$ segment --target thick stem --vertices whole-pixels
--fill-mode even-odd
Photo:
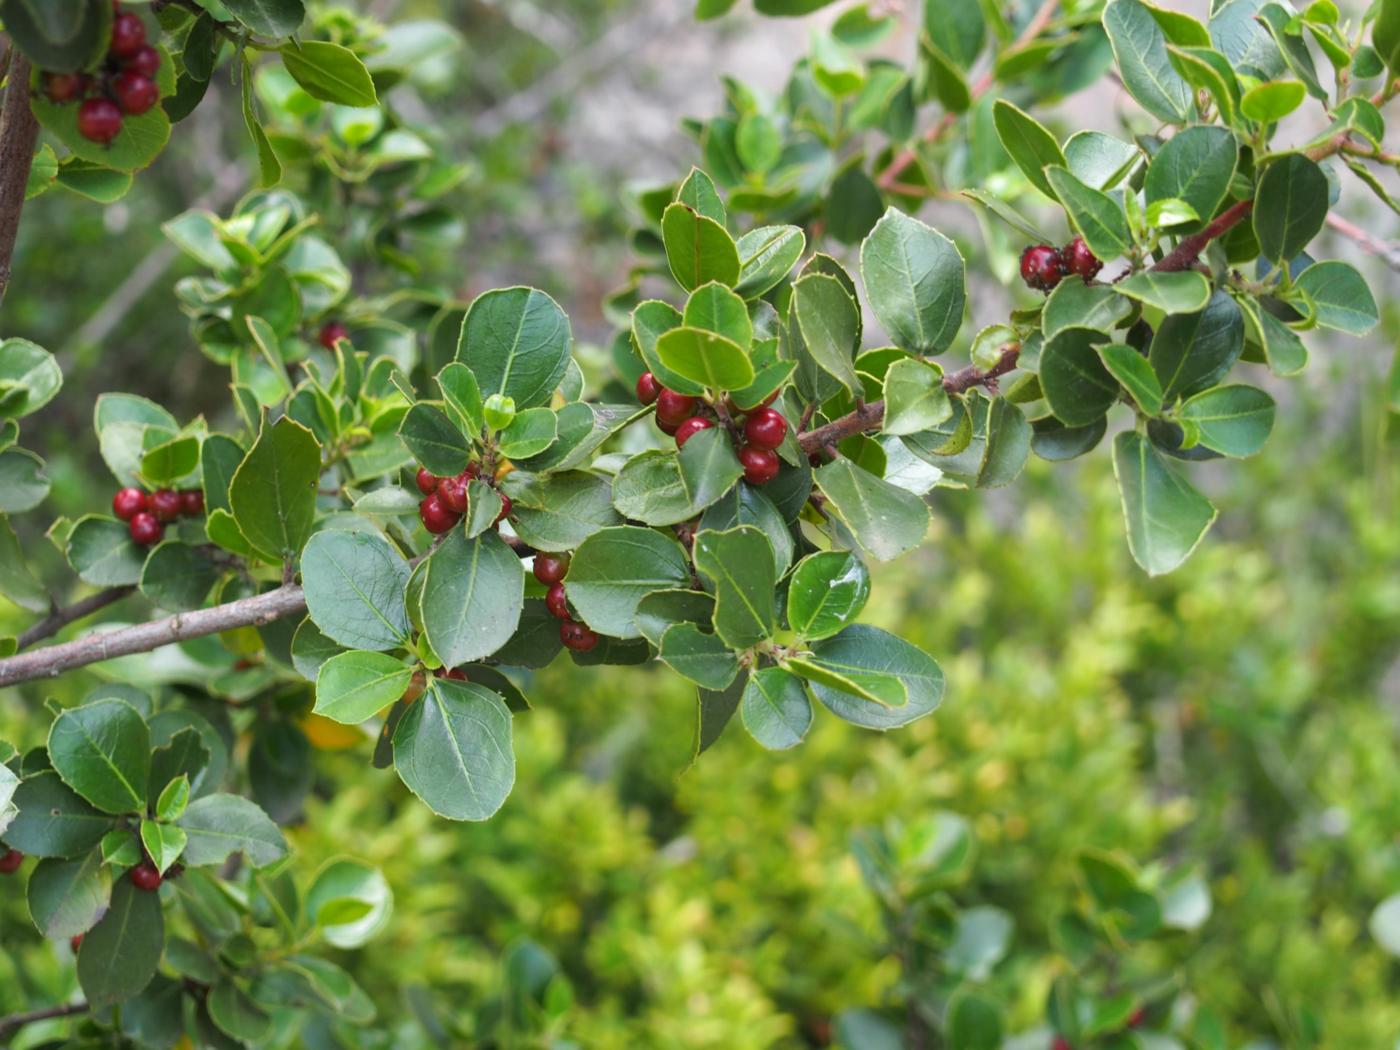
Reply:
[[[86,1013],[90,1007],[84,1002],[39,1009],[0,1017],[0,1040],[6,1040],[26,1025],[34,1022]]]
[[[305,613],[306,605],[301,586],[290,584],[259,595],[146,623],[88,635],[77,640],[20,654],[0,661],[0,688],[43,677],[55,677],[60,673],[94,663],[240,627],[262,626],[284,617]]]
[[[86,617],[131,594],[135,589],[132,585],[110,588],[92,595],[67,607],[55,608],[43,619],[22,633],[18,639],[18,650],[22,651],[42,640],[51,636],[69,624]]]
[[[30,62],[17,50],[13,48],[8,73],[8,84],[0,114],[0,300],[7,289],[12,271],[12,259],[39,127],[29,103]]]
[[[1174,272],[1188,269],[1193,266],[1210,241],[1222,235],[1251,213],[1254,202],[1250,199],[1237,202],[1209,223],[1204,229],[1181,240],[1174,249],[1153,266],[1152,270],[1160,272]]]

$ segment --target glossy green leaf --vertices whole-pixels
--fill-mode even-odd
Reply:
[[[1106,341],[1100,333],[1080,328],[1064,329],[1044,345],[1040,361],[1040,380],[1044,395],[1057,419],[1071,427],[1088,426],[1103,417],[1116,401],[1119,393],[1118,383],[1105,367],[1094,345]]]
[[[147,551],[133,542],[127,524],[106,517],[88,516],[79,520],[70,532],[66,546],[66,553],[70,564],[84,581],[97,586],[112,586],[131,585],[139,582]]]
[[[862,549],[878,560],[891,560],[921,543],[929,525],[929,510],[920,498],[886,481],[841,457],[813,471],[813,481],[828,501],[828,509],[844,523]]]
[[[76,857],[95,847],[113,826],[112,818],[93,807],[65,784],[56,772],[44,771],[26,777],[15,790],[11,801],[18,811],[3,834],[4,843],[28,855],[42,857]]]
[[[189,837],[183,856],[186,863],[196,867],[220,864],[234,853],[242,853],[253,867],[264,867],[275,862],[286,854],[287,846],[280,830],[267,814],[254,802],[237,795],[214,793],[193,801],[177,824]]]
[[[1126,218],[1121,205],[1106,194],[1083,183],[1064,167],[1050,166],[1045,169],[1045,175],[1076,229],[1094,254],[1103,260],[1111,260],[1123,254],[1132,241]]]
[[[42,936],[54,939],[68,938],[84,933],[92,927],[109,903],[112,890],[111,870],[103,865],[101,851],[91,850],[80,858],[72,860],[48,859],[41,860],[29,878],[27,892],[30,915]]]
[[[486,820],[502,806],[514,783],[515,765],[511,741],[511,716],[501,696],[481,685],[434,678],[421,698],[408,708],[393,734],[394,765],[406,786],[437,814],[450,820]]]
[[[315,514],[316,489],[321,467],[320,448],[311,432],[286,416],[270,426],[265,423],[257,441],[234,475],[230,485],[229,498],[234,518],[241,532],[256,552],[272,561],[279,562],[300,552],[310,534]]]
[[[1004,148],[1031,184],[1052,200],[1058,199],[1045,173],[1045,169],[1050,166],[1066,167],[1066,160],[1054,136],[1030,115],[1004,99],[998,99],[993,108],[993,116],[996,132]]]
[[[696,534],[693,553],[696,569],[713,586],[715,597],[714,626],[719,637],[733,649],[746,649],[772,636],[775,624],[776,569],[772,545],[761,530],[753,526],[742,525],[725,531],[702,530]]]
[[[702,386],[715,390],[741,389],[753,381],[754,371],[748,356],[738,344],[723,336],[697,328],[679,327],[662,334],[656,341],[656,351],[663,364],[671,371]]]
[[[1246,91],[1241,100],[1241,109],[1245,116],[1259,123],[1271,123],[1280,120],[1298,108],[1306,98],[1306,88],[1300,81],[1272,81],[1258,84]]]
[[[523,606],[524,572],[519,557],[494,530],[470,539],[455,529],[426,561],[419,603],[425,637],[445,666],[454,667],[492,655],[511,638],[519,623]]]
[[[718,691],[726,689],[734,680],[740,669],[737,657],[727,644],[714,634],[703,631],[695,623],[684,622],[671,625],[662,633],[657,657],[679,674],[703,688]]]
[[[595,630],[617,638],[637,638],[641,633],[635,621],[638,604],[650,592],[688,587],[690,583],[689,565],[684,551],[674,539],[658,531],[632,526],[619,526],[599,531],[586,539],[574,553],[566,580],[567,596],[582,620]]]
[[[872,310],[895,345],[917,354],[937,354],[949,348],[961,325],[966,301],[965,262],[954,243],[938,231],[891,207],[874,227],[861,245],[861,274]]]
[[[100,922],[85,934],[77,959],[77,979],[89,1003],[95,1006],[105,1006],[131,998],[145,988],[155,974],[164,948],[164,918],[159,895],[139,889],[127,879],[119,879],[113,888],[110,907]]]
[[[680,285],[688,291],[713,280],[732,288],[738,283],[741,270],[739,251],[733,239],[722,225],[682,203],[674,203],[665,210],[662,220],[662,234],[667,258],[672,274]]]
[[[1337,260],[1326,260],[1311,265],[1296,277],[1295,287],[1307,295],[1313,307],[1318,325],[1358,336],[1364,336],[1371,332],[1379,321],[1377,304],[1364,278],[1356,268],[1345,262]]]
[[[1161,383],[1165,400],[1169,403],[1180,396],[1187,396],[1215,384],[1229,372],[1243,351],[1244,333],[1243,316],[1235,301],[1225,293],[1217,291],[1205,309],[1191,314],[1177,314],[1165,319],[1153,337],[1149,357],[1153,369]]]
[[[573,343],[569,320],[557,303],[546,294],[533,288],[517,287],[487,291],[473,301],[463,322],[456,358],[473,371],[483,398],[498,393],[513,397],[518,410],[547,404],[566,373]]]
[[[1211,296],[1211,286],[1205,275],[1196,271],[1162,272],[1148,270],[1140,272],[1116,283],[1115,288],[1120,294],[1171,314],[1195,312],[1205,307]]]
[[[935,426],[951,417],[953,408],[943,384],[943,371],[936,365],[916,359],[911,358],[895,361],[885,374],[883,393],[886,406],[881,429],[885,434],[904,435],[921,432]]]
[[[144,811],[150,766],[150,735],[145,722],[131,705],[122,700],[105,699],[66,710],[53,722],[48,739],[48,754],[54,769],[68,786],[99,809],[115,814]]]
[[[36,344],[22,338],[8,338],[0,342],[0,389],[9,389],[0,401],[0,419],[18,419],[37,411],[51,401],[61,388],[63,380],[62,373],[53,355]]]
[[[813,718],[811,702],[799,678],[777,666],[757,670],[750,678],[742,694],[740,712],[745,728],[760,745],[770,750],[787,750],[800,744],[810,728]]]
[[[309,613],[322,635],[343,647],[384,651],[408,644],[409,622],[404,603],[410,572],[408,563],[386,539],[374,533],[328,530],[314,536],[303,551],[300,569]]]
[[[1327,214],[1329,198],[1327,178],[1317,164],[1301,154],[1288,154],[1269,165],[1260,179],[1256,191],[1252,220],[1262,256],[1277,264],[1284,264],[1300,253],[1321,230]]]
[[[884,705],[825,682],[810,680],[809,688],[817,700],[843,720],[869,729],[886,730],[905,725],[933,711],[943,699],[944,676],[936,662],[920,649],[899,637],[872,626],[856,624],[848,627],[834,637],[817,642],[813,647],[811,662],[840,676],[859,681],[878,677],[898,683],[904,691],[905,702],[897,706]]]
[[[1141,433],[1125,431],[1114,440],[1114,468],[1120,490],[1130,550],[1138,564],[1152,576],[1172,571],[1190,555],[1214,520],[1217,512],[1210,502],[1180,477]]]
[[[411,407],[400,423],[398,435],[417,461],[432,473],[440,477],[454,476],[463,471],[471,460],[473,447],[471,442],[443,409],[430,402],[419,402]]]
[[[413,668],[398,659],[383,653],[354,650],[330,657],[320,666],[316,683],[315,713],[347,725],[358,725],[404,695],[413,676]]]
[[[1156,416],[1162,410],[1163,396],[1160,384],[1149,360],[1132,347],[1124,344],[1110,344],[1098,347],[1098,353],[1105,367],[1128,392],[1143,413]]]
[[[1103,11],[1102,20],[1124,84],[1134,99],[1150,113],[1163,121],[1178,123],[1188,120],[1193,110],[1192,90],[1171,65],[1165,35],[1147,7],[1138,0],[1112,0]]]
[[[274,38],[291,36],[299,29],[305,16],[305,12],[302,0],[222,0],[223,5],[237,20],[257,34]]]
[[[787,617],[792,628],[802,639],[813,640],[828,637],[837,633],[857,618],[868,600],[871,584],[869,572],[862,561],[853,553],[844,551],[827,551],[812,554],[802,559],[793,571],[788,590]]]
[[[1181,130],[1161,147],[1150,162],[1144,182],[1145,197],[1148,204],[1165,199],[1176,199],[1186,202],[1203,221],[1212,217],[1224,199],[1236,170],[1238,159],[1238,148],[1234,134],[1225,128],[1214,126],[1194,126]]]
[[[740,262],[740,272],[735,291],[745,299],[753,299],[763,295],[781,283],[801,257],[806,245],[805,235],[800,227],[779,225],[758,227],[742,235],[736,243]]]
[[[612,487],[605,478],[583,471],[570,471],[537,475],[517,471],[506,476],[502,488],[511,497],[514,507],[512,521],[516,532],[523,541],[538,550],[554,552],[574,550],[589,536],[606,527],[621,524],[621,518],[612,507]]]
[[[1186,401],[1180,408],[1180,418],[1192,424],[1201,445],[1227,456],[1246,457],[1254,454],[1262,448],[1272,429],[1276,407],[1273,398],[1261,389],[1241,384],[1229,384],[1205,390]]]
[[[838,278],[824,273],[807,273],[793,285],[793,300],[790,309],[794,312],[807,351],[820,367],[853,393],[861,389],[854,368],[854,357],[861,340],[861,320],[859,308]]]

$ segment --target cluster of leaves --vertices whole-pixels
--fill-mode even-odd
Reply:
[[[202,1045],[258,1045],[277,1027],[361,1025],[373,1018],[373,1006],[347,973],[312,951],[317,943],[341,948],[362,945],[385,926],[393,902],[381,874],[348,858],[327,864],[304,891],[292,879],[283,835],[269,815],[249,799],[221,790],[229,779],[233,732],[225,714],[174,703],[156,708],[147,694],[129,685],[103,686],[77,706],[56,712],[46,744],[22,753],[0,744],[0,843],[36,859],[27,881],[29,913],[42,936],[70,945],[95,1034],[112,1029],[145,1047],[171,1046],[186,1031]]]

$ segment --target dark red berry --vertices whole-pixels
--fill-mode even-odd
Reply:
[[[545,599],[547,607],[551,614],[562,620],[568,620],[570,616],[565,588],[562,583],[555,583],[550,586]]]
[[[661,390],[661,386],[652,373],[648,371],[643,373],[637,380],[635,389],[638,400],[644,405],[650,405],[656,401]]]
[[[82,96],[85,86],[85,79],[81,73],[71,73],[44,72],[41,77],[41,85],[44,93],[50,102],[57,104],[63,104],[74,101]]]
[[[425,497],[420,503],[419,515],[424,526],[430,533],[439,534],[449,531],[459,521],[459,516],[444,505],[436,493]]]
[[[714,424],[711,420],[703,417],[690,417],[680,424],[675,433],[675,440],[678,447],[683,447],[690,437],[702,430],[713,428]]]
[[[83,940],[83,934],[78,934],[70,937],[70,950],[75,954],[78,952]]]
[[[161,56],[157,49],[147,44],[139,48],[125,63],[124,69],[154,79],[161,64]]]
[[[111,90],[123,113],[134,116],[144,114],[156,104],[159,98],[159,91],[154,81],[150,78],[134,71],[126,71],[116,75],[111,82]]]
[[[562,582],[567,572],[570,562],[569,556],[561,554],[541,553],[535,556],[533,564],[533,572],[537,580],[546,585],[553,585]]]
[[[569,620],[560,623],[560,638],[565,647],[576,652],[586,652],[595,648],[599,640],[598,635],[584,624]]]
[[[116,103],[104,97],[86,99],[80,106],[77,115],[77,127],[80,134],[90,140],[104,145],[109,143],[121,132],[123,120],[121,111]]]
[[[778,474],[780,465],[778,457],[774,451],[746,445],[738,449],[738,458],[744,469],[745,480],[754,485],[764,484],[771,480]]]
[[[349,331],[346,325],[339,321],[329,321],[321,329],[318,337],[322,346],[328,350],[334,350],[337,340],[349,338]]]
[[[11,874],[19,868],[25,855],[21,852],[14,849],[8,849],[3,855],[0,855],[0,874]]]
[[[422,494],[426,495],[430,495],[436,492],[440,479],[425,468],[421,467],[417,470],[416,479],[416,484]]]
[[[1020,272],[1025,283],[1033,289],[1048,291],[1057,285],[1066,272],[1063,258],[1056,249],[1048,245],[1034,245],[1025,249],[1020,259]]]
[[[205,505],[204,494],[199,488],[180,491],[181,513],[186,516],[197,517],[204,513]]]
[[[1051,1045],[1051,1050],[1072,1050],[1072,1046],[1065,1036],[1056,1036]]]
[[[468,680],[466,673],[459,668],[453,668],[449,669],[444,667],[438,669],[435,673],[436,677],[449,680],[464,681]]]
[[[674,423],[663,420],[658,416],[656,419],[656,425],[662,432],[670,436],[674,436],[677,432],[679,428],[680,423]]]
[[[773,450],[781,445],[787,433],[787,420],[773,408],[763,407],[754,411],[749,415],[745,425],[745,436],[748,444],[755,448]]]
[[[179,517],[182,510],[182,498],[180,493],[167,489],[155,491],[149,498],[149,509],[158,519],[164,522],[172,521]]]
[[[663,389],[659,392],[656,402],[656,414],[659,421],[677,425],[694,415],[697,398],[676,393],[668,389]]]
[[[159,888],[163,880],[161,874],[154,864],[149,861],[143,861],[131,869],[128,874],[129,879],[136,888],[148,892],[154,892]]]
[[[1143,1006],[1139,1006],[1134,1009],[1127,1022],[1127,1026],[1131,1029],[1135,1029],[1141,1027],[1145,1020],[1146,1016],[1146,1011]]]
[[[148,499],[145,493],[135,488],[128,487],[120,490],[113,497],[112,506],[115,516],[121,520],[129,522],[136,515],[148,509]]]
[[[436,491],[437,497],[447,509],[457,514],[462,514],[466,512],[468,504],[467,483],[460,475],[441,479],[438,483]]]
[[[502,508],[492,524],[497,524],[506,519],[511,515],[513,508],[513,503],[510,497],[503,493],[499,493],[502,504]]]
[[[113,23],[109,52],[112,57],[123,59],[134,57],[146,43],[146,28],[139,16],[130,12],[117,13]]]
[[[1087,281],[1093,279],[1102,268],[1103,264],[1090,249],[1082,237],[1076,236],[1062,251],[1062,260],[1067,271],[1080,277]]]
[[[163,534],[164,526],[155,515],[147,511],[138,513],[130,519],[129,530],[132,540],[141,546],[152,546],[160,541]]]

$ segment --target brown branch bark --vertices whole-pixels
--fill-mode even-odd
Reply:
[[[853,435],[876,429],[883,421],[885,409],[884,401],[875,401],[858,407],[855,411],[815,429],[799,434],[798,443],[804,454],[812,454]],[[976,386],[993,386],[998,378],[1013,370],[1019,358],[1020,344],[1012,344],[1003,348],[1000,356],[994,365],[984,370],[971,365],[943,377],[943,388],[950,394],[961,394]]]
[[[55,634],[64,627],[126,597],[134,591],[133,585],[106,589],[66,607],[56,607],[42,620],[33,625],[18,637],[18,650],[22,651],[36,643]]]
[[[17,49],[12,50],[3,106],[0,110],[0,300],[5,294],[12,272],[12,259],[39,127],[29,103],[30,63]]]
[[[27,1024],[43,1020],[78,1015],[89,1011],[89,1004],[84,1002],[37,1009],[32,1011],[0,1017],[0,1040],[7,1040]]]
[[[146,623],[88,635],[77,640],[16,655],[0,661],[0,688],[44,677],[49,677],[94,663],[240,627],[265,625],[283,617],[305,613],[306,605],[301,586],[290,584],[259,595]]]

